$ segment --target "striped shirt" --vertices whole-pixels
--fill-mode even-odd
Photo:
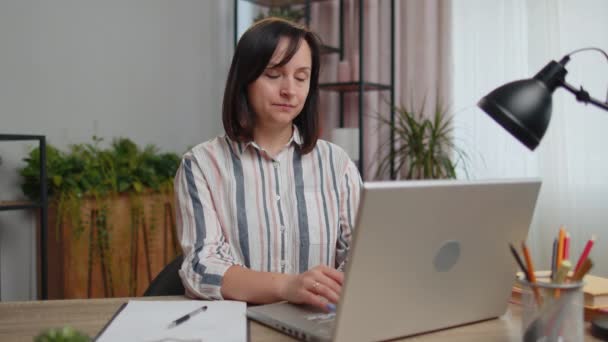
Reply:
[[[200,144],[184,155],[175,179],[175,189],[177,204],[177,231],[184,254],[184,260],[179,273],[188,295],[208,299],[223,299],[220,290],[223,274],[231,265],[239,265],[258,271],[289,273],[301,273],[321,263],[341,270],[345,264],[360,194],[361,178],[355,165],[341,147],[320,139],[310,153],[302,155],[297,147],[303,142],[296,126],[288,144],[273,158],[254,142],[245,143],[235,142],[225,136]]]

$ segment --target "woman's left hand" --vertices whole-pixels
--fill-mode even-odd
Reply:
[[[289,276],[285,284],[280,291],[281,298],[290,302],[297,304],[309,304],[320,308],[329,312],[328,303],[337,304],[341,293],[341,289],[344,277],[343,273],[325,265],[319,265],[301,274]]]

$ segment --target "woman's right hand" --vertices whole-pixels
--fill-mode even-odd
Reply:
[[[341,290],[344,277],[343,273],[325,265],[319,265],[303,273],[295,275],[290,275],[285,283],[282,287],[280,295],[283,299],[296,304],[308,304],[318,307],[327,312],[332,310],[328,309],[328,304],[337,304],[341,294]]]

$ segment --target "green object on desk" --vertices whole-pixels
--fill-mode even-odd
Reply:
[[[47,330],[43,332],[34,338],[34,342],[88,342],[92,339],[87,335],[73,328],[69,327],[64,327],[62,328],[55,328]]]

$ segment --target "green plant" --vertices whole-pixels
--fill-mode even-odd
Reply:
[[[131,140],[124,138],[114,139],[109,149],[103,149],[99,146],[103,139],[93,136],[93,143],[71,145],[68,152],[63,152],[47,143],[47,172],[48,196],[73,195],[78,197],[99,195],[103,197],[111,194],[136,192],[141,193],[145,188],[159,191],[170,185],[180,162],[179,156],[173,153],[159,153],[155,146],[150,145],[141,150]],[[40,199],[39,188],[40,183],[39,172],[39,148],[34,148],[24,160],[27,165],[19,171],[23,179],[22,188],[24,194],[32,200]]]
[[[463,169],[466,173],[468,157],[465,151],[456,146],[452,137],[453,129],[452,120],[445,109],[439,105],[435,108],[433,116],[429,118],[424,116],[424,103],[418,111],[409,109],[404,106],[394,107],[395,119],[393,124],[389,119],[379,116],[378,118],[394,135],[396,143],[392,153],[388,147],[390,140],[381,147],[389,150],[380,160],[377,171],[377,176],[388,173],[401,173],[405,179],[435,179],[456,178],[456,170],[459,163],[463,163]],[[391,170],[391,161],[393,165],[393,170]]]
[[[34,342],[87,342],[92,341],[90,337],[83,333],[70,327],[64,327],[62,328],[54,328],[43,331],[39,335],[34,338]]]
[[[269,8],[267,13],[261,12],[254,18],[254,22],[257,22],[263,19],[270,17],[276,17],[280,18],[294,22],[298,22],[304,18],[304,10],[296,8],[292,8],[288,5],[286,6],[274,6]]]
[[[94,256],[100,258],[103,276],[104,288],[109,290],[108,295],[113,296],[113,278],[110,269],[111,248],[109,240],[112,228],[112,216],[108,204],[110,197],[120,194],[128,194],[132,207],[139,209],[131,211],[132,230],[146,229],[146,212],[141,204],[140,195],[149,192],[172,193],[172,182],[180,161],[179,155],[172,153],[159,153],[155,146],[149,145],[142,149],[130,140],[125,138],[114,139],[108,148],[101,148],[102,139],[93,135],[93,143],[75,144],[70,146],[68,152],[61,151],[50,144],[46,146],[48,197],[57,204],[56,236],[58,240],[61,226],[67,219],[75,233],[74,238],[80,238],[86,227],[90,227],[88,266],[90,273]],[[34,148],[25,159],[26,166],[19,171],[23,179],[22,190],[26,196],[35,201],[40,199],[39,148]],[[83,198],[93,198],[96,205],[87,215],[81,211]],[[152,230],[155,222],[149,222],[147,226]]]

